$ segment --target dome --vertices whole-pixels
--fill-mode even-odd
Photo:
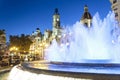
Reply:
[[[82,15],[82,19],[92,19],[92,17],[90,13],[89,14],[87,5],[85,5],[84,10],[84,14]]]
[[[83,17],[82,15],[82,19],[92,19],[92,17],[90,13],[88,12],[84,12]]]

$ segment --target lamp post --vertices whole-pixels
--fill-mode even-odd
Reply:
[[[11,47],[10,50],[10,52],[14,52],[14,55],[18,55],[17,52],[18,52],[18,48],[14,46],[15,47]]]

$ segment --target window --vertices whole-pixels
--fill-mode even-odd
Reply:
[[[85,26],[88,26],[88,23],[84,23]]]
[[[113,0],[113,4],[117,2],[117,0]]]
[[[118,13],[115,13],[115,17],[118,17]]]
[[[118,9],[116,8],[113,10],[116,11]]]

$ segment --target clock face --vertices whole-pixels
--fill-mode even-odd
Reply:
[[[58,17],[57,20],[58,21],[59,21]]]

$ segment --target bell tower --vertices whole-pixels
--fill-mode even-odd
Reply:
[[[53,27],[57,29],[61,28],[60,27],[60,17],[57,7],[54,12],[53,19]]]

